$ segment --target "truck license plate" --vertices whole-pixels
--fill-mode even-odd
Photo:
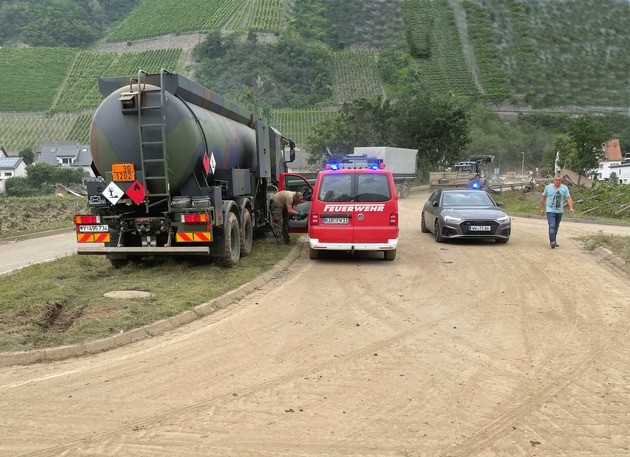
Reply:
[[[490,231],[492,227],[488,226],[470,226],[469,229],[469,231]]]
[[[79,228],[79,232],[82,233],[104,233],[108,232],[108,225],[80,225]]]
[[[323,223],[326,224],[348,224],[349,222],[349,218],[347,217],[324,217],[323,219]]]

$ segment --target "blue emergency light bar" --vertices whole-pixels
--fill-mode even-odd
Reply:
[[[385,168],[385,164],[383,160],[368,156],[364,154],[362,155],[347,155],[340,160],[336,159],[325,163],[324,168],[328,170],[355,169],[369,169],[376,170]]]

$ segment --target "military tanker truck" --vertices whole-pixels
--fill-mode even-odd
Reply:
[[[295,144],[251,113],[181,75],[162,70],[158,75],[140,71],[136,77],[99,78],[99,89],[105,98],[94,114],[90,129],[90,147],[96,179],[87,182],[89,214],[74,216],[79,255],[105,255],[116,268],[147,256],[164,255],[195,255],[216,258],[224,266],[231,267],[251,252],[255,232],[264,232],[269,226],[269,199],[276,187],[280,173],[286,170],[286,163],[295,159]]]

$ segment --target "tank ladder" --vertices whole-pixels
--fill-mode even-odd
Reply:
[[[170,192],[168,166],[168,156],[166,144],[165,110],[166,94],[164,88],[164,75],[167,70],[161,69],[160,74],[160,87],[147,89],[145,79],[147,73],[141,69],[138,74],[138,93],[137,108],[140,148],[142,167],[145,183],[145,209],[148,214],[151,208],[160,205],[165,206],[170,212]],[[147,97],[152,93],[159,93],[159,99],[155,101],[155,97]],[[152,103],[145,105],[145,96],[147,102]]]

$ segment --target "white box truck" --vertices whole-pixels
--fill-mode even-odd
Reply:
[[[392,172],[396,186],[397,192],[400,198],[406,198],[409,194],[409,190],[411,186],[411,181],[417,177],[417,158],[418,150],[383,146],[379,147],[354,147],[354,155],[364,155],[381,160],[385,163],[385,168]]]

